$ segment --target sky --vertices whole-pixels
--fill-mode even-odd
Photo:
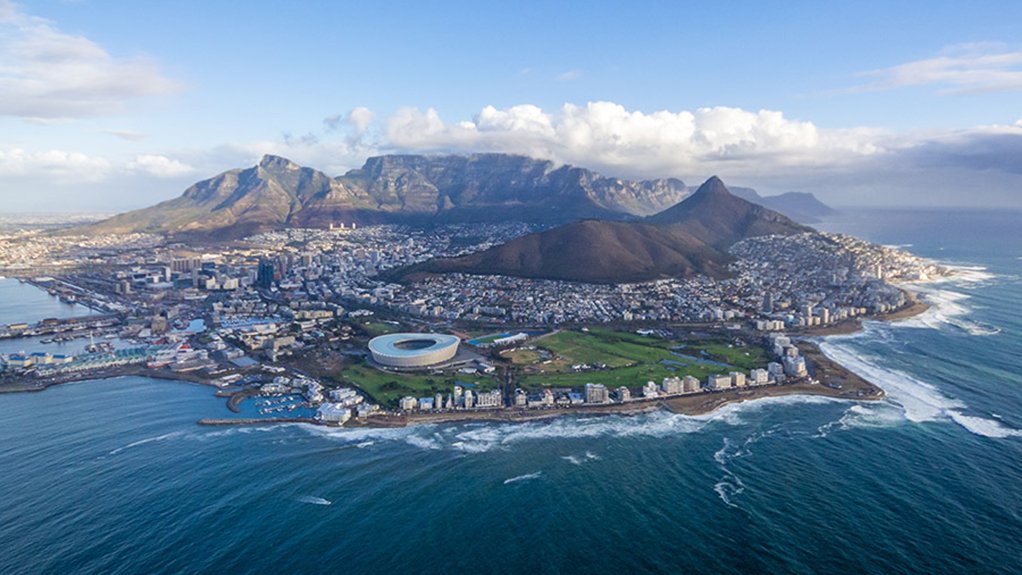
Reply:
[[[179,195],[188,185],[226,170],[254,165],[264,153],[273,153],[336,176],[361,165],[368,156],[392,153],[518,153],[593,169],[605,175],[629,178],[678,177],[694,186],[712,175],[767,195],[791,191],[811,192],[832,205],[1022,207],[1022,1],[699,2],[506,2],[266,1],[0,0],[0,212],[113,212],[147,206]]]

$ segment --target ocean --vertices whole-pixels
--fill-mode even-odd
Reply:
[[[889,395],[883,403],[855,403],[810,397],[789,397],[729,406],[701,418],[659,413],[634,416],[578,417],[519,424],[449,424],[393,430],[337,430],[296,424],[223,429],[198,427],[197,418],[225,416],[225,406],[207,387],[133,377],[65,385],[39,393],[0,395],[0,573],[93,573],[97,574],[342,572],[353,573],[1022,573],[1022,313],[1022,212],[934,211],[852,211],[818,226],[905,248],[959,267],[965,273],[957,280],[917,286],[934,305],[923,315],[897,324],[871,323],[859,334],[824,339],[824,350],[883,387]]]

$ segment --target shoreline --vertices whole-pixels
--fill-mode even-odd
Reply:
[[[197,384],[220,390],[224,388],[209,380],[184,372],[175,372],[167,370],[156,370],[138,366],[124,366],[116,368],[91,372],[81,372],[70,374],[64,377],[33,381],[0,381],[0,394],[8,393],[41,392],[51,387],[68,384],[97,380],[106,380],[132,376]]]
[[[641,399],[626,403],[543,409],[500,409],[484,411],[417,414],[391,414],[375,416],[365,421],[352,420],[338,428],[388,428],[447,423],[496,422],[522,422],[544,420],[565,416],[636,415],[664,409],[676,414],[691,416],[707,415],[729,404],[795,395],[811,395],[851,401],[877,401],[886,397],[883,390],[825,355],[816,343],[806,338],[848,335],[862,331],[862,321],[883,321],[894,322],[917,316],[929,309],[930,305],[908,290],[904,290],[911,303],[890,313],[845,321],[840,324],[791,332],[808,360],[811,373],[820,383],[798,382],[675,396],[669,398]],[[224,391],[223,387],[203,378],[187,373],[148,369],[140,366],[131,366],[95,373],[77,373],[65,378],[31,383],[17,381],[0,383],[0,393],[39,392],[53,386],[84,381],[114,379],[119,377],[134,376],[198,384]],[[336,426],[309,418],[206,418],[196,421],[197,425],[211,426],[303,423],[332,427]],[[228,411],[240,413],[238,404],[254,394],[252,390],[241,389],[230,393],[216,393],[217,397],[226,398]]]

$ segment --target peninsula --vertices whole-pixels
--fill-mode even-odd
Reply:
[[[0,340],[25,342],[24,351],[4,354],[0,391],[28,391],[70,381],[135,374],[215,385],[234,417],[206,421],[213,424],[292,420],[351,426],[389,426],[441,421],[541,419],[564,414],[633,413],[665,408],[679,413],[704,414],[728,403],[789,394],[813,394],[853,400],[876,400],[884,392],[824,357],[810,337],[856,329],[862,319],[894,319],[926,308],[899,284],[943,276],[948,270],[902,251],[842,235],[822,233],[737,196],[716,176],[694,190],[674,179],[632,183],[524,157],[492,154],[463,157],[394,156],[371,159],[364,168],[334,179],[276,156],[193,185],[178,199],[83,227],[16,232],[0,237],[0,272],[97,311],[86,318],[0,325]],[[403,363],[392,364],[369,341],[393,333]],[[70,354],[74,340],[90,341]]]

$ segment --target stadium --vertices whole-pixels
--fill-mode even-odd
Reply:
[[[376,337],[371,340],[368,345],[374,361],[383,366],[399,368],[419,368],[432,366],[449,361],[456,355],[461,340],[456,336],[443,334],[415,333],[395,333]]]

